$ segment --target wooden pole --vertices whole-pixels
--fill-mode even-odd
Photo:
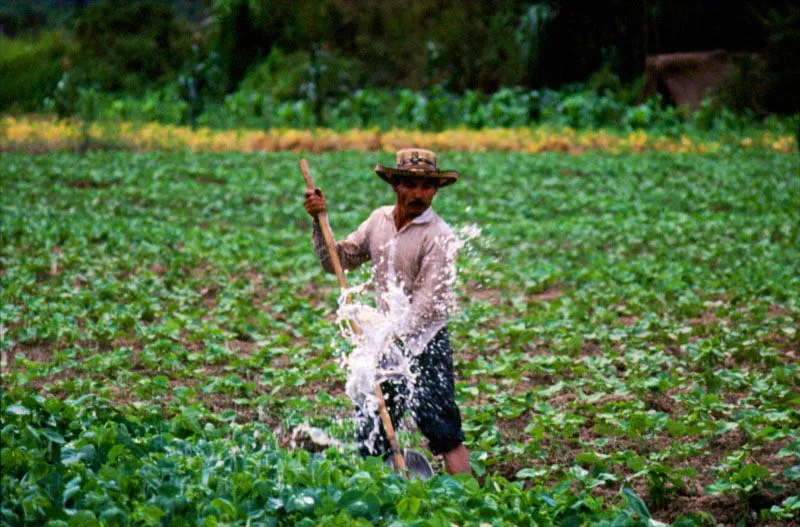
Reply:
[[[395,463],[401,473],[406,474],[407,469],[405,463],[387,407],[380,383],[376,382],[374,386],[374,392],[378,401],[379,414],[393,452]],[[346,289],[346,282],[340,260],[326,212],[320,212],[318,216],[323,236],[325,240],[339,285],[342,289]],[[307,185],[307,190],[315,193],[316,189],[308,165],[305,159],[300,159],[300,167]],[[357,335],[361,335],[361,329],[354,320],[352,324],[353,330]]]

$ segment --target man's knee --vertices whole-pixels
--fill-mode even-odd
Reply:
[[[468,451],[463,443],[443,454],[445,462],[445,467],[448,473],[451,474],[465,473],[467,474],[471,473],[471,465]]]

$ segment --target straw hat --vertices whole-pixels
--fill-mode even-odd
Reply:
[[[417,148],[410,148],[397,151],[396,158],[396,167],[392,168],[377,164],[375,168],[376,173],[386,182],[393,183],[393,179],[397,177],[431,178],[439,181],[439,187],[447,186],[456,182],[459,177],[458,172],[450,170],[439,170],[436,161],[436,156],[433,151]]]

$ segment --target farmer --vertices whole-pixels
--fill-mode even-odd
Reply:
[[[378,308],[387,309],[383,296],[392,284],[398,285],[410,300],[409,310],[403,322],[402,347],[412,359],[412,371],[417,372],[412,401],[404,401],[409,388],[387,380],[381,384],[393,424],[399,421],[408,406],[413,412],[416,423],[429,442],[430,449],[436,455],[442,455],[449,474],[471,472],[469,456],[465,447],[460,414],[455,402],[452,352],[447,331],[447,306],[451,303],[454,272],[454,236],[449,227],[431,208],[432,201],[439,188],[455,183],[459,176],[456,171],[438,170],[435,154],[428,150],[412,148],[398,151],[395,169],[378,164],[375,169],[379,177],[391,185],[396,197],[395,205],[378,208],[346,240],[335,243],[343,269],[352,269],[371,259]],[[327,272],[334,272],[317,215],[327,210],[326,200],[320,189],[306,191],[304,206],[313,219],[313,245],[320,263]],[[362,455],[385,455],[391,449],[381,423],[378,433],[370,435],[372,418],[359,410],[357,434]]]

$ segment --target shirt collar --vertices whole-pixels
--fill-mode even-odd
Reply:
[[[429,206],[421,215],[411,220],[410,224],[421,224],[430,223],[434,218],[434,212],[432,206]],[[393,216],[396,205],[386,207],[385,216],[393,222],[395,217]]]

